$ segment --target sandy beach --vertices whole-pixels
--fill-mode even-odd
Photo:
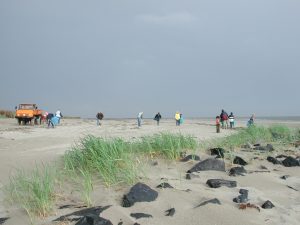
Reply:
[[[121,222],[125,225],[130,225],[135,223],[156,225],[173,224],[177,225],[182,224],[224,225],[253,224],[298,224],[300,220],[300,167],[285,167],[281,165],[274,165],[265,159],[270,155],[275,156],[281,154],[291,155],[295,157],[300,156],[300,149],[289,145],[284,149],[276,149],[271,153],[260,153],[243,149],[236,150],[233,154],[240,156],[249,163],[245,167],[248,172],[245,176],[229,177],[228,172],[212,171],[201,171],[191,180],[185,179],[186,173],[196,162],[194,161],[184,162],[157,159],[157,165],[153,166],[150,162],[144,164],[145,176],[139,180],[158,192],[157,201],[137,203],[129,208],[123,208],[120,203],[123,195],[129,191],[130,186],[124,186],[107,188],[100,183],[96,184],[92,193],[93,205],[98,206],[112,206],[101,213],[101,217],[109,220],[114,224]],[[176,128],[174,120],[162,120],[159,127],[152,119],[146,119],[141,128],[137,128],[136,120],[104,120],[102,126],[96,126],[96,120],[80,119],[63,119],[60,125],[53,129],[47,129],[46,125],[36,126],[18,126],[14,119],[0,119],[0,187],[4,187],[9,181],[10,177],[16,169],[22,169],[29,170],[42,163],[53,163],[59,161],[62,155],[81,139],[87,135],[93,135],[97,137],[110,138],[120,137],[129,140],[135,140],[142,136],[165,132],[188,134],[196,138],[199,142],[210,139],[229,135],[235,132],[234,130],[224,130],[219,134],[215,133],[214,119],[187,119],[182,126]],[[5,201],[5,195],[1,190],[0,201],[0,217],[10,217],[4,224],[10,225],[23,224],[31,224],[24,210],[10,205]],[[249,190],[249,202],[259,206],[269,199],[276,207],[270,209],[262,209],[248,208],[240,211],[232,199],[238,196],[241,188]],[[206,185],[207,180],[216,178],[237,181],[237,187],[231,188],[225,187],[211,188]],[[60,216],[77,210],[73,209],[56,210],[52,215],[44,219],[37,219],[35,224],[59,224],[51,221]],[[300,127],[300,121],[257,120],[258,124],[267,126],[276,123],[284,124],[292,128]],[[151,218],[134,219],[129,214],[139,212],[151,214]],[[201,161],[212,157],[208,152],[202,150],[195,153],[200,156]],[[64,203],[80,204],[78,198],[70,194]],[[209,204],[196,208],[200,203],[215,198],[222,204]],[[163,182],[167,182],[175,188],[172,189],[157,189],[156,186]],[[166,217],[164,211],[173,207],[177,210],[173,217]],[[233,167],[230,161],[225,161],[226,171]],[[238,127],[244,127],[246,123],[245,119],[238,121]],[[290,175],[286,180],[280,179],[284,175]],[[261,166],[267,167],[262,173]]]

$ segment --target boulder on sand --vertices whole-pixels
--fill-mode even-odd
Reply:
[[[274,164],[282,164],[280,163],[282,162],[277,159],[273,157],[269,156],[267,157],[267,161],[268,161]]]
[[[262,208],[267,209],[271,209],[271,208],[275,207],[271,201],[267,200],[262,206]]]
[[[153,190],[148,186],[142,183],[138,183],[132,187],[129,192],[129,193],[123,196],[122,205],[124,207],[130,207],[136,203],[137,202],[150,202],[156,200],[156,199],[158,196],[158,192],[154,190]]]
[[[236,156],[233,161],[234,164],[236,164],[244,166],[248,164],[244,159],[238,156]]]
[[[236,181],[232,181],[220,179],[209,179],[206,183],[209,187],[214,188],[218,188],[222,186],[226,186],[227,187],[232,188],[237,186],[237,182]]]
[[[143,213],[131,213],[130,216],[136,219],[145,218],[152,218],[152,215]]]
[[[162,183],[155,188],[159,188],[162,189],[167,188],[172,188],[174,187],[169,184],[169,183],[163,182],[165,183]]]
[[[108,220],[98,216],[98,215],[93,214],[90,214],[86,215],[79,220],[75,225],[113,225],[111,221]]]
[[[244,168],[243,166],[239,167],[235,167],[231,168],[229,172],[229,176],[236,176],[241,175],[239,176],[244,176],[247,172]]]
[[[290,156],[287,157],[287,158],[282,161],[282,164],[286,167],[291,167],[300,166],[300,164],[298,160]]]
[[[232,202],[241,203],[246,203],[248,200],[248,192],[250,192],[246,189],[240,189],[240,192],[239,190],[240,195],[232,200],[234,201]]]
[[[198,163],[191,168],[191,169],[186,172],[189,173],[200,171],[214,170],[219,171],[224,171],[225,173],[225,165],[224,161],[223,161],[216,159],[211,158],[207,159]]]

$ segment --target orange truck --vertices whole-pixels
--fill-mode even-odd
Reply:
[[[19,126],[20,125],[22,124],[26,125],[27,123],[34,124],[38,124],[38,121],[39,119],[41,124],[41,120],[43,112],[43,111],[39,109],[38,108],[36,104],[21,104],[17,107],[15,107],[16,110],[15,117],[18,121]]]

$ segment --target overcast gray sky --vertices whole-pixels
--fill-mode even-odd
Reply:
[[[97,111],[102,111],[108,117],[135,117],[139,111],[144,111],[146,117],[150,117],[159,110],[163,116],[172,116],[176,110],[180,110],[186,117],[207,116],[215,116],[223,108],[238,115],[249,115],[253,113],[263,116],[300,115],[300,24],[300,0],[185,0],[110,0],[84,1],[0,0],[0,108],[11,109],[19,103],[36,103],[42,108],[52,112],[60,108],[63,114],[94,117]]]

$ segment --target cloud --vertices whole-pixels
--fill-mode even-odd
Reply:
[[[138,14],[137,19],[142,21],[144,22],[158,24],[172,24],[189,23],[195,21],[197,18],[193,15],[191,13],[185,12],[178,12],[176,13],[171,13],[163,15],[147,14],[139,15]]]

